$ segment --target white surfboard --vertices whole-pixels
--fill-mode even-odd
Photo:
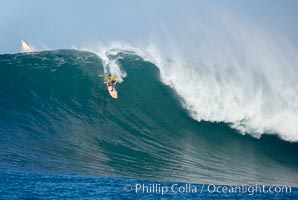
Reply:
[[[112,90],[112,86],[111,85],[107,85],[107,89],[109,93],[112,98],[117,99],[118,98],[117,91],[114,87],[113,92]]]

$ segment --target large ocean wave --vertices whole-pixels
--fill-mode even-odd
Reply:
[[[111,48],[104,48],[96,53],[74,50],[63,50],[4,55],[0,56],[1,87],[0,92],[0,143],[0,167],[35,169],[65,173],[96,174],[147,179],[218,183],[280,183],[297,185],[297,145],[288,143],[273,137],[265,137],[260,140],[238,134],[225,123],[212,123],[207,121],[226,122],[220,118],[223,110],[212,105],[221,99],[212,99],[204,106],[198,106],[200,102],[205,102],[207,97],[201,95],[203,88],[197,91],[197,84],[204,84],[197,80],[191,80],[198,73],[192,69],[188,81],[182,81],[187,76],[184,71],[168,72],[161,66],[149,61],[155,51],[152,46],[142,51],[134,48],[115,45]],[[108,95],[102,80],[97,75],[106,72],[112,72],[119,80],[117,86],[119,99],[115,100]],[[217,113],[218,120],[210,120],[202,114],[209,110],[213,114]],[[202,72],[201,78],[207,74],[203,65],[197,65]],[[232,111],[227,115],[237,119],[238,114]],[[210,89],[209,93],[218,93],[220,88]],[[205,121],[198,122],[197,116],[201,116]],[[223,101],[234,98],[222,96]],[[211,87],[206,79],[206,86],[199,87]],[[275,176],[283,171],[282,177]],[[214,79],[214,84],[221,87]],[[223,90],[229,91],[224,85]],[[183,88],[182,94],[179,87]],[[236,121],[230,122],[236,125]]]
[[[116,62],[118,58],[114,57],[108,58],[107,55],[113,55],[122,51],[133,52],[149,62],[154,63],[159,70],[162,82],[172,88],[178,95],[181,99],[180,103],[187,109],[191,117],[198,121],[222,122],[226,123],[243,134],[248,134],[259,139],[264,134],[274,134],[286,141],[294,142],[298,142],[298,105],[297,70],[295,69],[296,57],[287,55],[272,42],[269,46],[259,45],[250,45],[250,41],[241,41],[244,49],[243,51],[238,51],[240,44],[233,45],[229,44],[219,46],[211,45],[208,50],[196,52],[195,56],[184,54],[180,51],[165,51],[153,42],[148,45],[141,48],[136,48],[125,44],[117,43],[111,45],[107,47],[101,47],[100,50],[89,50],[96,53],[104,62],[104,69],[113,73],[121,82],[126,75],[126,72],[121,70]],[[210,52],[213,52],[210,57]]]

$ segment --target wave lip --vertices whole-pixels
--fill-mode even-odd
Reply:
[[[251,27],[257,32],[249,36],[243,32],[243,27],[231,27],[222,25],[221,29],[227,30],[228,34],[232,29],[240,33],[236,35],[216,35],[222,31],[208,32],[202,26],[196,33],[198,39],[193,39],[185,42],[188,49],[183,49],[179,42],[168,41],[171,45],[166,48],[160,48],[154,43],[145,50],[144,56],[159,68],[162,82],[173,88],[181,98],[184,107],[196,121],[225,122],[242,134],[248,134],[259,139],[263,134],[273,134],[286,141],[293,142],[298,142],[298,93],[298,84],[297,57],[293,55],[298,53],[292,46],[277,39],[273,40],[260,33],[257,27]]]

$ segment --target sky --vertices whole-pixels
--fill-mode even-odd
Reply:
[[[292,0],[279,0],[275,1],[265,0],[252,0],[248,1],[240,0],[214,0],[208,1],[184,0],[152,0],[148,1],[128,0],[89,0],[83,1],[61,0],[2,0],[0,10],[0,54],[7,53],[16,53],[20,51],[20,40],[24,40],[40,49],[51,49],[70,48],[74,46],[88,46],[99,43],[115,41],[136,42],[145,41],[165,31],[171,32],[175,31],[183,33],[184,25],[201,20],[208,21],[215,14],[219,16],[223,13],[227,13],[235,18],[240,18],[244,20],[257,25],[275,34],[279,34],[298,47],[298,30],[297,26],[298,12],[298,1]],[[187,38],[187,30],[185,35]]]

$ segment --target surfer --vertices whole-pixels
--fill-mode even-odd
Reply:
[[[110,74],[109,75],[105,74],[104,75],[100,75],[100,76],[108,78],[108,81],[104,82],[108,85],[111,85],[112,86],[112,90],[111,91],[115,90],[114,89],[114,86],[117,81],[115,77]]]

